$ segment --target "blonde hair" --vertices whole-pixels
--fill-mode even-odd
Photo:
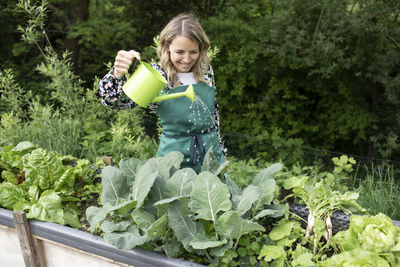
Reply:
[[[175,86],[179,85],[179,83],[176,70],[170,58],[169,47],[174,38],[181,36],[187,37],[199,44],[199,56],[196,63],[193,65],[192,70],[195,78],[197,82],[205,82],[204,75],[209,66],[210,60],[207,53],[210,45],[209,40],[200,23],[192,14],[180,14],[172,19],[163,29],[160,34],[160,41],[157,50],[157,54],[160,59],[160,63],[162,67],[167,73],[168,81],[172,81]]]

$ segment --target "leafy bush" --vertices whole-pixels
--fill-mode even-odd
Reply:
[[[379,151],[382,157],[390,157],[394,160],[399,152],[399,137],[397,129],[400,121],[397,113],[390,112],[399,108],[399,44],[393,40],[399,40],[398,14],[398,4],[393,1],[344,2],[308,1],[286,0],[288,1],[260,1],[233,3],[228,3],[223,11],[205,21],[205,27],[211,39],[220,49],[219,55],[214,61],[217,85],[219,92],[218,97],[222,118],[221,122],[223,130],[244,133],[256,136],[265,132],[272,134],[276,128],[283,139],[297,139],[309,146],[364,155],[376,156]]]

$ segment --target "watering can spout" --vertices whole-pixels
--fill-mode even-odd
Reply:
[[[141,61],[139,66],[134,73],[123,86],[122,89],[128,97],[140,106],[147,107],[151,103],[184,96],[188,97],[193,103],[195,99],[194,89],[192,85],[188,86],[185,92],[157,96],[167,83],[164,77],[149,64],[145,62]]]
[[[164,95],[158,96],[153,99],[152,102],[158,102],[170,99],[186,96],[188,98],[193,102],[195,101],[195,95],[194,90],[192,85],[190,84],[187,89],[183,92]]]

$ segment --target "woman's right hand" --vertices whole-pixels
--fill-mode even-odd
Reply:
[[[121,50],[117,53],[114,64],[114,69],[113,76],[117,78],[121,78],[124,74],[128,72],[130,66],[135,58],[140,61],[141,60],[139,52],[132,50],[129,51]]]

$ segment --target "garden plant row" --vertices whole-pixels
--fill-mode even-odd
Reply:
[[[341,211],[347,214],[366,212],[357,202],[358,192],[344,191],[339,179],[352,167],[353,160],[346,157],[335,158],[336,170],[312,175],[296,170],[289,170],[279,163],[272,164],[261,171],[243,188],[237,185],[226,170],[230,163],[219,165],[211,152],[207,153],[200,174],[188,168],[179,168],[184,156],[177,151],[160,158],[151,158],[144,161],[133,158],[122,159],[116,166],[107,165],[100,159],[95,163],[47,151],[29,142],[22,142],[14,146],[3,147],[0,151],[0,206],[10,210],[23,210],[28,218],[52,222],[91,232],[118,249],[125,251],[138,247],[164,254],[169,257],[180,258],[211,266],[238,266],[242,264],[264,266],[271,264],[278,266],[363,266],[370,263],[374,266],[398,266],[400,262],[400,231],[388,216],[381,213],[375,216],[361,215],[351,215],[348,229],[334,229],[331,218],[334,212]],[[306,220],[289,209],[288,201],[302,204],[308,212]]]

